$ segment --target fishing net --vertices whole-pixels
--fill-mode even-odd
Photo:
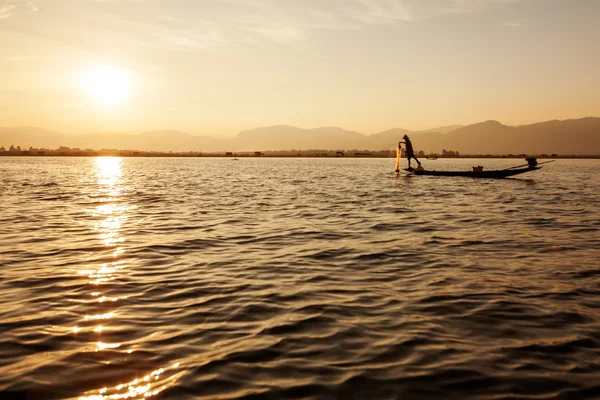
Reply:
[[[399,143],[397,147],[396,164],[395,171],[398,172],[399,172],[401,159],[401,147]]]

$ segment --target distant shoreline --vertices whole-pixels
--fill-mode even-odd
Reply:
[[[32,155],[29,151],[13,152],[0,152],[0,157],[116,157],[149,158],[339,158],[395,158],[395,152],[386,154],[383,152],[349,152],[342,154],[336,154],[336,152],[314,152],[310,151],[293,153],[284,151],[263,152],[217,153],[201,153],[197,152],[185,153],[175,152],[171,153],[167,152],[146,152],[120,151],[93,151],[77,152],[39,151]],[[541,159],[600,159],[600,155],[585,155],[535,154],[481,155],[473,155],[445,156],[438,155],[435,159],[430,159],[429,156],[419,156],[421,160],[435,161],[439,159],[522,159],[526,157],[535,157]]]

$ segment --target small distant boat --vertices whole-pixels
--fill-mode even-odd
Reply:
[[[238,158],[234,158],[231,160],[235,161],[240,160]]]
[[[540,165],[535,158],[527,158],[527,164],[512,167],[502,170],[491,170],[485,171],[482,166],[473,167],[471,171],[441,171],[409,168],[403,169],[415,175],[458,177],[487,178],[505,178],[541,169],[538,165]],[[555,161],[551,160],[540,164],[544,164]]]
[[[435,156],[429,156],[425,158],[428,160],[436,160],[439,158]]]

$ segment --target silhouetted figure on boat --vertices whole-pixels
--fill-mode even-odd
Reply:
[[[404,134],[403,139],[406,141],[402,142],[399,142],[399,144],[405,144],[406,147],[405,154],[408,161],[408,168],[411,168],[411,158],[413,158],[417,161],[418,165],[419,168],[421,165],[420,161],[418,160],[414,153],[414,150],[411,142],[408,136]]]

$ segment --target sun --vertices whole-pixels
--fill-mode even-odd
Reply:
[[[101,105],[107,107],[114,107],[123,104],[130,95],[131,83],[130,75],[124,70],[110,65],[98,65],[83,74],[81,78],[81,84],[83,88],[92,99]]]

